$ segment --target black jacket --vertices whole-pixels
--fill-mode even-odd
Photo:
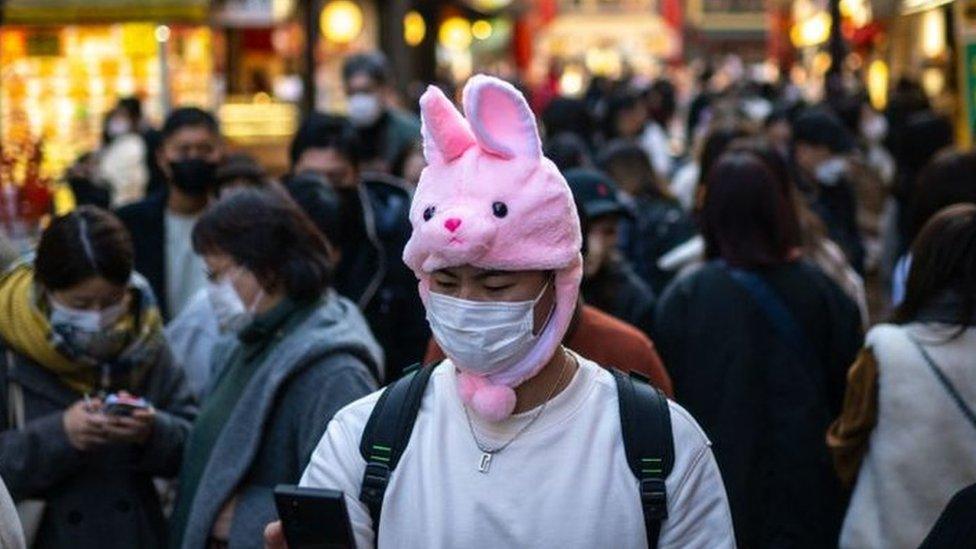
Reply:
[[[693,220],[684,212],[679,203],[669,198],[646,196],[637,196],[629,207],[633,216],[622,225],[621,248],[638,276],[648,284],[655,293],[660,294],[675,274],[657,268],[657,262],[660,257],[697,234],[697,229]]]
[[[402,253],[412,231],[409,219],[409,212],[412,195],[410,190],[397,179],[380,174],[365,174],[354,200],[359,217],[342,230],[342,242],[337,243],[342,251],[342,258],[336,272],[336,289],[357,304],[364,313],[374,335],[380,343],[385,353],[387,381],[396,380],[405,368],[422,360],[430,334],[419,296],[415,274],[403,263]]]
[[[802,360],[778,335],[749,292],[732,279],[725,269],[713,262],[671,284],[659,301],[655,326],[656,346],[674,381],[675,399],[690,411],[713,442],[713,450],[727,490],[739,547],[836,547],[845,504],[825,444],[826,427],[841,409],[847,370],[863,343],[858,308],[835,284],[812,265],[799,261],[758,272],[789,309],[816,355],[812,360]]]
[[[151,369],[141,386],[131,388],[135,393],[147,398],[156,409],[156,418],[152,433],[144,446],[114,444],[84,452],[75,449],[69,442],[63,424],[64,411],[83,397],[66,386],[52,373],[23,355],[13,353],[14,369],[0,368],[0,414],[4,415],[0,437],[0,473],[15,500],[42,499],[46,505],[35,548],[112,549],[162,547],[166,529],[162,505],[152,481],[154,477],[173,478],[180,466],[185,440],[197,411],[193,397],[182,370],[172,363],[172,358],[167,351]],[[9,380],[16,381],[23,389],[25,423],[23,431],[10,428],[7,397]],[[0,340],[0,353],[6,353],[7,343]]]
[[[656,299],[654,292],[634,271],[630,264],[621,258],[609,261],[594,277],[583,280],[581,291],[585,302],[611,315],[636,327],[650,337],[652,332]]]
[[[127,228],[133,240],[134,252],[134,268],[147,279],[154,293],[161,312],[165,320],[169,320],[169,305],[167,301],[165,274],[165,237],[164,218],[167,201],[167,194],[165,190],[151,194],[141,201],[117,209],[116,214]]]

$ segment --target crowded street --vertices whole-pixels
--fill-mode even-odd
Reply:
[[[976,549],[976,0],[0,0],[0,549],[661,548]]]

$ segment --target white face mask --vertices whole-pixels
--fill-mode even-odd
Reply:
[[[112,359],[121,352],[126,343],[127,335],[125,331],[111,329],[128,312],[125,300],[101,310],[84,310],[71,308],[61,304],[53,299],[49,299],[51,309],[50,322],[52,330],[60,335],[71,349],[83,355],[99,361]]]
[[[847,166],[846,160],[842,157],[833,157],[828,160],[818,165],[815,170],[815,177],[820,183],[828,186],[832,186],[836,184],[846,172]]]
[[[378,94],[372,93],[355,93],[348,98],[348,116],[353,125],[359,128],[371,127],[380,117],[383,111],[382,103]]]
[[[861,132],[866,139],[872,143],[878,143],[885,139],[887,135],[888,127],[887,119],[879,115],[871,115],[862,123]]]
[[[481,375],[496,373],[512,366],[525,357],[537,342],[539,335],[533,333],[535,307],[548,286],[548,282],[534,300],[515,302],[481,302],[465,300],[431,292],[427,307],[427,318],[437,343],[457,367],[472,374]]]
[[[109,119],[106,130],[108,135],[114,138],[132,131],[131,124],[127,118],[120,116],[115,116]]]
[[[260,289],[250,306],[245,305],[233,285],[233,281],[238,277],[241,271],[237,270],[231,277],[225,276],[215,282],[209,282],[207,288],[208,296],[220,329],[221,333],[239,333],[253,321],[255,315],[254,310],[263,297],[263,289]]]
[[[51,308],[50,323],[53,328],[66,328],[78,332],[99,332],[114,325],[126,312],[125,300],[101,310],[95,310],[75,309],[64,305],[51,298],[49,301]]]

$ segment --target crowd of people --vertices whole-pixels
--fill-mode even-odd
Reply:
[[[349,113],[308,113],[290,142],[288,173],[274,178],[249,155],[228,150],[215,115],[192,106],[173,109],[158,131],[143,119],[138,101],[124,100],[106,116],[102,148],[79,159],[65,176],[80,206],[50,221],[31,254],[9,261],[0,277],[0,411],[0,546],[35,547],[286,548],[272,492],[279,483],[342,490],[359,547],[943,547],[975,544],[976,437],[976,152],[954,147],[952,128],[911,81],[899,82],[881,113],[856,89],[810,105],[787,85],[760,84],[705,70],[689,95],[666,79],[595,79],[582,98],[536,95],[498,78],[474,75],[459,94],[433,86],[407,111],[390,103],[394,83],[381,53],[350,56],[342,72]]]

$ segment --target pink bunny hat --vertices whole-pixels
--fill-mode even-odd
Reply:
[[[463,93],[464,118],[438,88],[430,86],[420,100],[425,156],[429,164],[422,174],[409,212],[414,231],[404,251],[404,261],[419,278],[419,291],[424,304],[428,302],[430,274],[445,267],[471,265],[479,268],[511,271],[542,270],[555,272],[556,306],[534,348],[513,367],[481,377],[462,371],[458,379],[461,399],[482,417],[497,422],[510,416],[517,402],[513,388],[537,374],[559,347],[575,312],[582,273],[581,232],[570,188],[554,164],[543,156],[535,119],[524,97],[512,85],[493,77],[477,75],[468,80]]]

